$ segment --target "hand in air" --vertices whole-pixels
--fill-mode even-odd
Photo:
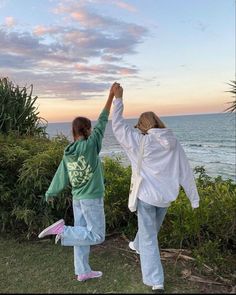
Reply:
[[[114,96],[117,98],[122,98],[123,96],[123,89],[120,85],[119,83],[114,83],[113,86]]]

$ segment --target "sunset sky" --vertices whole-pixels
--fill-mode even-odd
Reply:
[[[151,110],[160,116],[222,112],[233,99],[230,93],[225,92],[231,88],[227,83],[235,79],[235,0],[85,0],[0,0],[0,59],[1,77],[7,77],[21,86],[34,85],[33,94],[38,96],[37,104],[41,115],[50,122],[72,121],[74,117],[79,115],[86,116],[93,120],[96,119],[104,104],[111,84],[115,81],[121,83],[124,89],[125,114],[127,118],[137,117],[141,112]]]

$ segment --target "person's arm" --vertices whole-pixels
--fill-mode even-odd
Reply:
[[[107,100],[103,109],[99,116],[98,121],[94,127],[92,132],[88,139],[89,140],[94,142],[97,148],[97,152],[99,153],[101,149],[102,144],[102,140],[104,136],[105,130],[107,124],[110,111],[112,103],[114,96],[114,86],[118,83],[115,83],[111,86]]]
[[[110,90],[107,101],[106,102],[104,109],[105,110],[109,112],[110,112],[111,107],[114,96],[114,91],[115,89],[119,84],[115,82],[111,87]]]
[[[121,145],[124,149],[131,149],[131,148],[135,149],[139,147],[140,139],[140,134],[136,131],[129,125],[125,123],[123,116],[124,105],[123,104],[123,88],[119,86],[115,86],[114,94],[116,98],[114,99],[113,104],[114,104],[112,118],[112,126],[113,132],[117,140]]]
[[[180,184],[183,188],[185,192],[191,203],[192,208],[198,208],[199,206],[199,197],[195,181],[193,173],[186,155],[181,145],[179,143],[180,155]]]
[[[66,188],[67,185],[69,185],[69,177],[67,172],[67,168],[64,160],[63,159],[60,163],[56,172],[46,193],[45,192],[45,197],[47,202],[51,199],[56,196],[62,191]]]

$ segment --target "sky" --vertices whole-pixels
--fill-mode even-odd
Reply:
[[[49,122],[70,122],[77,116],[85,116],[95,121],[106,102],[110,87],[115,81],[120,83],[125,91],[123,95],[125,107],[124,114],[125,118],[135,118],[145,111],[153,111],[160,116],[185,115],[223,112],[228,106],[228,102],[234,100],[228,91],[230,87],[227,83],[235,79],[235,0],[79,0],[0,0],[0,77],[7,77],[20,87],[33,85],[33,95],[38,97],[36,104],[41,116]]]

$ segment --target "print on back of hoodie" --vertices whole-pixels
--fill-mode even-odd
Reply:
[[[79,156],[77,160],[78,161],[70,161],[67,163],[67,167],[69,176],[70,182],[73,187],[79,187],[85,183],[91,178],[93,174],[92,172],[92,168],[89,163],[87,163],[84,156]]]

